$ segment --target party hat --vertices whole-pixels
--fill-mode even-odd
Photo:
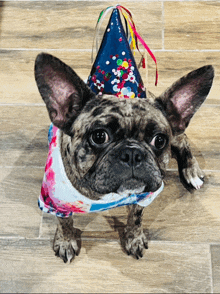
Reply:
[[[137,43],[137,37],[140,41],[152,56],[153,55],[149,48],[137,32],[130,12],[125,8],[119,5],[113,7],[109,7],[101,12],[98,22],[99,23],[101,18],[106,15],[109,10],[113,10],[107,26],[98,52],[89,77],[87,82],[90,87],[98,95],[107,94],[115,95],[120,98],[133,98],[137,97],[144,98],[146,97],[146,92],[131,49],[138,48]],[[121,12],[124,18],[127,30],[125,31],[121,21],[120,12]],[[130,38],[128,39],[130,33]]]

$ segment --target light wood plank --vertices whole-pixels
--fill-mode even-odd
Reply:
[[[47,147],[47,134],[50,122],[45,106],[15,106],[0,106],[1,123],[0,128],[1,135],[0,142],[0,148],[1,152],[0,165],[5,166],[11,165],[20,166],[44,166],[48,150]],[[208,107],[203,106],[195,116],[186,132],[191,142],[192,148],[200,164],[203,169],[212,170],[220,169],[219,152],[219,146],[220,142],[219,129],[220,107]],[[176,168],[176,164],[172,162],[170,166],[172,168]]]
[[[78,49],[87,49],[92,47],[93,38],[96,24],[99,15],[101,11],[109,6],[118,4],[117,2],[85,1],[32,1],[8,1],[4,3],[1,27],[1,33],[0,48],[29,48]],[[162,16],[162,8],[160,2],[153,3],[149,2],[142,2],[138,3],[134,2],[124,2],[123,5],[132,11],[134,15],[137,15],[135,22],[137,26],[143,33],[143,37],[147,39],[149,45],[153,48],[161,48]],[[108,20],[108,16],[103,24],[102,31],[103,33]]]
[[[183,50],[182,52],[175,52],[164,51],[166,52],[158,51],[154,53],[157,59],[158,65],[159,74],[158,85],[157,87],[154,86],[155,78],[155,66],[153,61],[149,57],[148,60],[149,71],[148,74],[148,89],[157,96],[158,96],[169,87],[176,81],[183,76],[196,69],[209,64],[213,65],[215,70],[215,75],[212,87],[205,104],[216,104],[220,105],[220,69],[220,52],[188,52]]]
[[[42,50],[26,51],[22,51],[18,50],[13,51],[1,50],[0,53],[0,65],[1,69],[0,76],[1,81],[0,96],[0,103],[21,103],[30,104],[37,103],[35,104],[43,103],[42,99],[38,91],[34,76],[34,66],[35,60],[38,54],[42,52]],[[62,60],[74,69],[80,77],[84,79],[88,78],[92,66],[91,59],[91,52],[67,52],[63,51],[43,50],[46,52],[54,55]]]
[[[219,192],[220,174],[212,172],[206,174],[206,180],[202,189],[191,193],[187,191],[179,181],[177,172],[168,172],[165,178],[165,187],[163,192],[156,198],[152,204],[145,209],[143,221],[143,227],[148,234],[150,240],[193,242],[220,242],[220,207]],[[127,212],[125,207],[123,207],[95,214],[79,215],[74,216],[75,226],[81,230],[83,238],[113,239],[120,240],[127,221]],[[56,227],[55,217],[44,213],[41,233],[41,237],[53,239]]]
[[[20,166],[45,166],[46,159],[48,151],[47,138],[48,128],[50,124],[50,121],[45,107],[29,107],[27,106],[13,107],[7,106],[9,107],[0,107],[1,123],[0,130],[1,134],[0,143],[1,154],[0,161],[0,166],[11,166],[15,165]]]
[[[211,64],[215,67],[215,77],[211,91],[205,103],[208,104],[220,104],[219,91],[220,93],[220,74],[219,70],[220,66],[219,60],[219,53],[202,52],[196,53],[172,52],[156,52],[155,55],[158,61],[159,75],[159,82],[157,87],[154,86],[155,80],[155,65],[149,56],[148,59],[149,70],[148,75],[148,84],[147,82],[145,69],[140,69],[140,72],[147,88],[156,95],[160,95],[168,87],[179,78],[191,71],[204,65]],[[34,78],[34,62],[36,57],[42,50],[26,51],[0,50],[0,65],[1,69],[0,74],[1,83],[0,94],[0,103],[23,103],[27,104],[38,103],[42,103]],[[56,56],[72,67],[83,80],[87,79],[90,73],[92,65],[91,60],[91,52],[68,52],[64,50],[59,51],[49,50],[44,50],[47,52]],[[137,52],[136,56],[137,64],[141,56]]]
[[[219,293],[220,291],[220,245],[212,245],[211,248],[212,265],[213,281],[213,293]]]
[[[145,211],[143,225],[145,229],[149,230],[150,239],[154,240],[202,242],[220,242],[220,223],[219,178],[219,173],[210,172],[206,176],[205,186],[199,191],[190,194],[179,182],[177,173],[170,171],[165,179],[165,186],[164,190],[161,194]],[[43,174],[43,170],[39,169],[29,168],[24,169],[18,168],[14,168],[9,174],[8,170],[1,170],[2,174],[0,187],[1,195],[1,212],[0,216],[2,224],[0,235],[5,236],[37,237],[39,233],[41,213],[37,205],[37,201],[40,191]],[[124,207],[96,214],[80,215],[75,217],[75,226],[83,231],[82,238],[88,237],[110,239],[120,239],[122,231],[126,223],[127,215],[126,208]],[[43,224],[39,235],[44,238],[53,238],[56,226],[56,221],[54,216],[44,214]]]
[[[173,173],[167,174],[164,192],[146,209],[145,218],[146,224],[150,225],[150,238],[157,240],[172,240],[196,242],[220,242],[220,219],[219,182],[220,176],[219,172],[213,173],[209,173],[207,172],[204,186],[199,190],[192,193],[187,192],[185,188],[176,179],[176,175]]]
[[[80,255],[69,265],[64,264],[61,260],[55,257],[48,241],[21,240],[19,241],[1,241],[0,257],[2,261],[0,265],[1,270],[0,285],[2,292],[23,292],[34,293],[39,292],[44,293],[48,292],[95,293],[156,293],[167,292],[172,293],[195,292],[210,293],[211,289],[210,264],[210,259],[209,246],[201,244],[182,244],[168,243],[164,244],[158,243],[151,243],[149,249],[141,260],[136,260],[128,256],[121,250],[120,245],[116,242],[105,243],[101,242],[83,241]]]
[[[1,176],[0,189],[0,199],[1,203],[0,210],[0,221],[1,225],[0,232],[0,237],[15,237],[36,238],[39,236],[39,232],[41,220],[41,213],[37,205],[37,200],[39,196],[42,181],[43,171],[39,169],[28,168],[6,169],[1,168],[0,171]]]
[[[217,1],[195,1],[191,2],[185,1],[174,1],[172,2],[165,2],[164,5],[165,9],[164,13],[165,23],[165,49],[220,49],[219,37],[220,13],[220,3]]]
[[[2,83],[2,87],[0,89],[0,103],[21,103],[30,104],[37,103],[35,104],[43,103],[36,84],[34,76],[34,66],[35,60],[38,54],[42,52],[42,50],[35,50],[31,51],[27,50],[0,50],[0,68],[1,66],[0,78]],[[59,51],[53,50],[45,50],[43,51],[55,56],[60,59],[74,69],[75,72],[84,80],[85,80],[89,77],[92,66],[92,62],[91,59],[92,55],[90,49],[88,52],[86,51],[79,52],[73,51],[68,52],[64,50]],[[136,61],[138,65],[140,61],[140,54],[136,54]],[[143,74],[143,79],[146,72],[143,68],[142,72]]]

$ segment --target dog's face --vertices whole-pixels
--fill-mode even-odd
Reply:
[[[169,124],[160,111],[156,109],[145,99],[125,99],[121,100],[114,96],[106,96],[102,97],[97,97],[88,102],[72,126],[71,133],[72,133],[71,140],[66,138],[70,147],[70,152],[66,154],[72,166],[75,174],[79,180],[83,179],[91,189],[99,194],[104,194],[112,192],[124,192],[124,190],[156,191],[161,186],[162,180],[162,176],[161,172],[164,167],[164,162],[168,161],[170,149],[170,142],[171,130]]]
[[[39,90],[45,102],[52,122],[62,130],[61,151],[64,164],[69,179],[78,190],[90,198],[97,199],[110,192],[143,192],[156,191],[161,185],[163,176],[170,157],[172,140],[176,140],[177,136],[183,133],[193,115],[206,98],[212,85],[213,69],[210,65],[192,72],[178,81],[161,96],[154,99],[121,99],[110,95],[97,96],[89,89],[73,70],[56,58],[47,54],[41,54],[36,58],[35,73],[36,79]]]

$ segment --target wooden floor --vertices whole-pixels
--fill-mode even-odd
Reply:
[[[76,226],[82,230],[82,243],[80,255],[69,265],[64,264],[52,251],[52,241],[55,229],[55,218],[49,215],[42,214],[37,205],[47,152],[47,133],[49,121],[45,107],[41,99],[34,81],[34,61],[37,54],[42,51],[51,53],[62,59],[76,70],[84,80],[88,75],[91,67],[90,60],[93,34],[97,18],[102,9],[118,3],[105,1],[0,1],[0,177],[0,292],[50,292],[131,293],[148,292],[161,293],[165,292],[180,293],[198,292],[196,293],[220,293],[220,118],[220,1],[125,1],[119,2],[132,11],[139,31],[155,54],[158,61],[159,73],[159,87],[154,87],[155,71],[154,63],[148,58],[148,81],[145,75],[143,77],[150,90],[157,95],[177,79],[189,71],[206,64],[214,65],[216,74],[213,87],[207,100],[192,121],[187,131],[194,153],[206,175],[204,188],[191,194],[179,182],[176,163],[172,161],[165,182],[165,188],[162,194],[145,210],[144,227],[149,230],[149,248],[141,260],[136,260],[124,253],[120,244],[120,233],[126,223],[126,209],[122,208],[76,218]]]

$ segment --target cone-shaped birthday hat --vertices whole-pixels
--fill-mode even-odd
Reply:
[[[128,41],[127,35],[122,24],[120,16],[120,10],[122,13],[122,8],[128,12],[128,10],[121,6],[109,7],[113,10],[108,24],[106,29],[98,52],[87,83],[94,92],[99,95],[106,94],[116,95],[117,97],[132,98],[138,97],[145,98],[146,94],[144,86]],[[126,24],[133,29],[132,33],[136,32],[134,24],[123,14]]]

